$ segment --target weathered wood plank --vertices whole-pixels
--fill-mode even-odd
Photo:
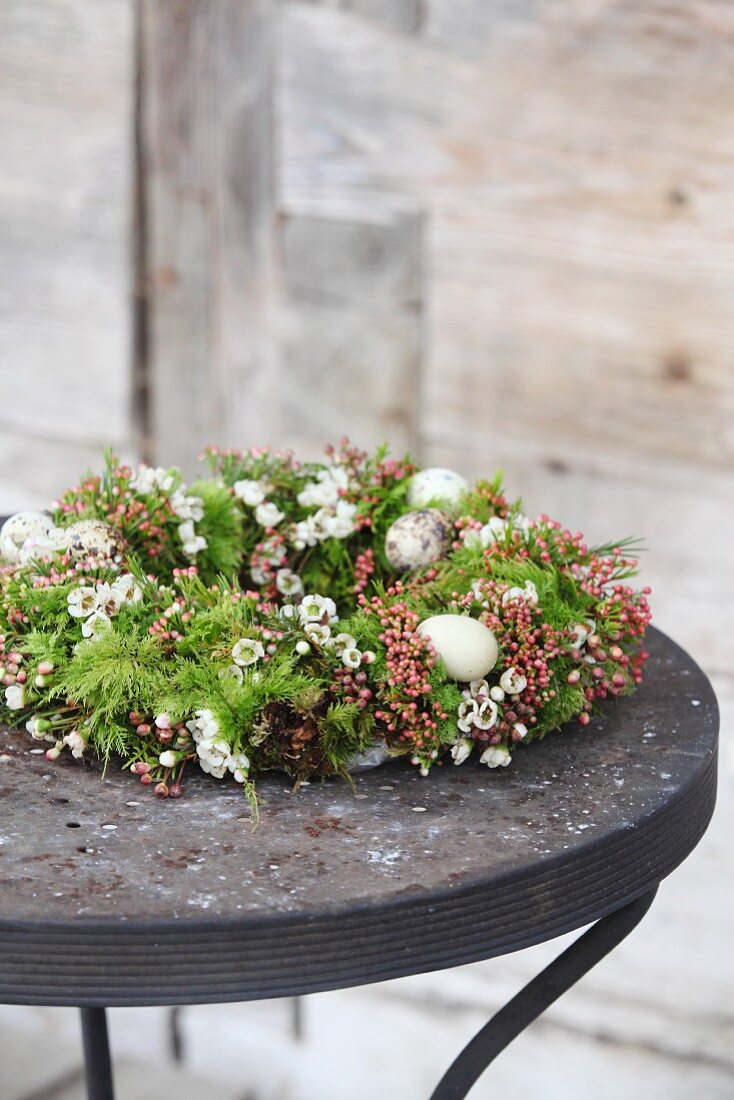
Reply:
[[[532,423],[533,432],[588,452],[633,447],[642,460],[658,454],[723,470],[731,463],[734,374],[731,369],[734,216],[728,197],[734,162],[730,139],[734,89],[731,11],[676,2],[639,7],[629,0],[608,0],[594,5],[540,6],[534,18],[505,18],[505,7],[472,6],[474,38],[466,54],[449,48],[437,28],[426,38],[400,37],[336,11],[297,5],[284,9],[284,189],[287,200],[343,201],[345,195],[400,192],[427,212],[429,227],[426,264],[430,321],[424,427],[431,437],[487,429],[519,438]]]
[[[141,7],[142,169],[146,216],[148,363],[153,444],[160,458],[190,468],[197,451],[206,443],[235,444],[276,436],[277,416],[274,332],[274,233],[272,4],[266,0],[143,0]]]
[[[7,0],[0,7],[0,271],[0,383],[4,397],[0,405],[1,427],[60,440],[121,443],[130,435],[129,312],[130,275],[129,260],[132,41],[130,0],[112,0],[100,6],[82,0]]]
[[[283,360],[283,430],[290,444],[317,450],[322,443],[345,434],[367,448],[384,439],[396,453],[416,447],[419,431],[419,374],[422,334],[422,220],[413,213],[382,211],[373,207],[369,217],[324,217],[308,213],[291,213],[284,219],[284,275],[287,298]]]
[[[81,476],[87,470],[99,471],[102,461],[101,448],[95,443],[37,438],[24,432],[16,433],[5,429],[0,432],[0,515],[31,507],[45,508],[66,489],[78,483]],[[126,462],[134,459],[134,455],[128,447],[118,448]]]

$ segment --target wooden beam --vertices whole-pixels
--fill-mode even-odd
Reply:
[[[139,159],[144,245],[141,253],[146,332],[145,351],[153,455],[190,469],[197,452],[208,442],[245,446],[277,435],[274,323],[275,220],[273,152],[273,9],[269,0],[140,0]]]

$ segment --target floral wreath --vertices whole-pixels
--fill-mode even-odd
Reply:
[[[6,521],[0,533],[0,669],[4,690],[3,722],[25,727],[51,761],[65,752],[120,762],[161,797],[181,795],[183,775],[193,767],[241,783],[256,812],[255,777],[269,769],[285,770],[295,781],[353,772],[404,754],[426,777],[433,767],[474,757],[491,768],[508,765],[517,746],[538,740],[575,717],[585,727],[599,701],[630,692],[639,681],[647,654],[639,647],[650,617],[646,588],[636,592],[627,582],[637,572],[632,541],[593,547],[546,515],[530,518],[504,495],[501,476],[470,485],[456,472],[389,458],[384,447],[369,456],[343,441],[322,463],[300,462],[289,451],[207,449],[210,475],[187,488],[178,470],[141,466],[136,472],[108,453],[102,475],[88,477],[54,503],[50,512],[20,512]]]

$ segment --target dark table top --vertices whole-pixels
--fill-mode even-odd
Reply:
[[[0,1001],[59,1004],[149,1004],[246,999],[328,989],[445,967],[518,949],[587,923],[653,887],[686,857],[703,834],[714,807],[718,714],[712,690],[703,673],[679,647],[653,629],[645,682],[636,694],[612,704],[585,729],[575,725],[517,752],[509,768],[492,771],[471,762],[437,768],[425,780],[408,763],[392,763],[355,777],[355,791],[340,779],[304,786],[294,795],[285,776],[270,775],[260,780],[261,824],[253,834],[241,788],[204,776],[190,777],[182,800],[158,800],[125,773],[63,759],[50,765],[25,732],[0,732]]]

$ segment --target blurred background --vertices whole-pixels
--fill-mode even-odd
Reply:
[[[643,580],[653,585],[655,621],[691,651],[715,682],[727,725],[733,706],[734,202],[734,7],[726,0],[339,0],[324,2],[233,0],[2,0],[0,27],[0,512],[47,503],[112,445],[124,456],[192,468],[203,443],[291,445],[309,457],[345,433],[363,446],[382,441],[475,478],[500,467],[531,513],[546,511],[593,539],[634,534],[646,537]],[[110,1016],[122,1100],[206,1095],[214,1100],[423,1099],[461,1046],[500,1004],[560,948],[553,944],[485,964],[306,1000],[168,1010],[116,1010]],[[666,884],[641,928],[503,1055],[475,1092],[486,1098],[728,1098],[734,1096],[732,904],[733,756],[725,740],[719,811],[700,849]],[[6,1100],[78,1100],[80,1051],[74,1011],[0,1006],[0,1095]]]

